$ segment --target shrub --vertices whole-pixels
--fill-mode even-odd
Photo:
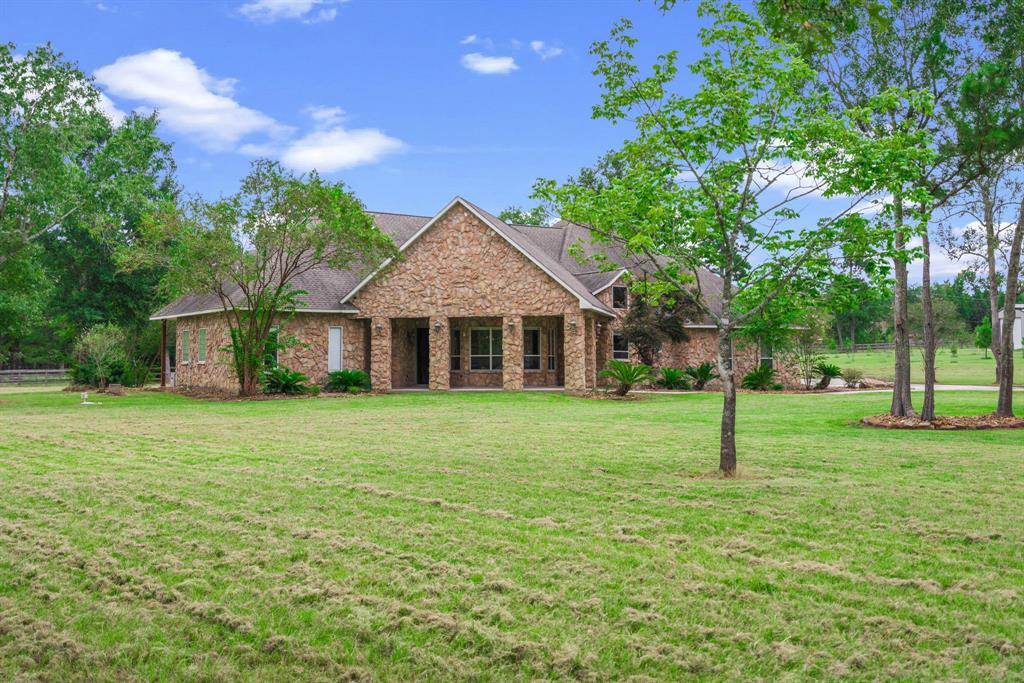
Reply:
[[[704,362],[697,366],[690,366],[685,369],[685,373],[694,380],[694,388],[698,390],[704,389],[706,384],[718,377],[714,364],[710,362]]]
[[[302,373],[282,365],[278,365],[267,369],[262,372],[262,383],[264,392],[270,394],[300,394],[308,391],[308,377]]]
[[[842,377],[848,388],[856,388],[860,385],[864,378],[864,372],[855,368],[846,368],[842,370]]]
[[[367,391],[371,388],[369,375],[362,370],[346,369],[345,370],[335,371],[328,374],[325,389],[332,392],[344,392],[357,393],[361,391]]]
[[[664,367],[660,369],[660,376],[656,381],[657,385],[670,390],[686,390],[691,388],[689,380],[685,372],[678,368]]]
[[[625,396],[633,386],[650,380],[652,376],[651,368],[644,364],[632,364],[621,360],[609,359],[600,376],[612,379],[617,385],[615,393],[620,396]]]
[[[115,324],[104,323],[95,325],[85,332],[75,344],[76,366],[73,372],[74,381],[103,388],[111,381],[120,378],[115,376],[115,370],[119,375],[124,373],[124,366],[127,360],[124,348],[125,338],[123,330]]]
[[[837,365],[824,362],[818,362],[814,367],[814,372],[821,378],[815,388],[824,389],[828,387],[833,379],[838,378],[842,376],[842,371]]]
[[[741,387],[745,389],[762,391],[782,389],[782,385],[776,381],[776,372],[773,368],[766,366],[758,366],[744,375],[741,382]]]

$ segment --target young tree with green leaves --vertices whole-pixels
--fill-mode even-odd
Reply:
[[[614,27],[610,40],[593,44],[603,88],[602,102],[593,109],[595,118],[632,122],[637,134],[616,153],[624,172],[598,187],[571,182],[561,186],[552,181],[537,181],[535,195],[553,203],[561,217],[589,225],[599,242],[617,245],[648,263],[654,273],[652,283],[670,292],[690,293],[694,303],[716,327],[723,398],[719,468],[727,477],[736,474],[736,381],[732,358],[735,335],[766,308],[812,292],[831,269],[831,250],[844,241],[869,240],[865,221],[855,209],[864,196],[898,185],[911,173],[926,140],[898,129],[885,136],[863,135],[859,122],[910,101],[927,108],[927,96],[890,90],[866,104],[836,113],[823,94],[811,87],[815,73],[793,46],[772,41],[760,21],[734,4],[704,1],[697,12],[712,23],[699,31],[704,54],[681,75],[675,51],[662,56],[646,76],[635,63],[630,23],[624,19]],[[822,218],[804,218],[798,209],[811,194],[848,199],[847,207]],[[703,267],[722,278],[721,306],[709,305],[696,274]]]
[[[993,329],[988,317],[985,317],[979,325],[975,328],[974,332],[975,346],[985,350],[985,356],[987,359],[987,353],[993,342]]]
[[[519,206],[510,206],[500,212],[498,217],[503,221],[510,224],[520,225],[543,226],[548,225],[551,217],[546,207],[542,205],[538,205],[529,210]]]
[[[216,294],[230,325],[232,359],[242,396],[258,392],[265,352],[276,328],[294,312],[300,292],[295,283],[303,274],[322,266],[344,269],[377,264],[398,254],[392,239],[378,229],[357,198],[340,182],[328,182],[315,172],[299,176],[285,170],[276,162],[257,160],[235,195],[212,202],[196,197],[178,205],[168,204],[146,221],[140,246],[124,251],[123,262],[130,267],[158,263],[167,269],[163,284],[169,294]]]

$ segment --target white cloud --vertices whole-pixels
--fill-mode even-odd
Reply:
[[[492,48],[494,45],[494,41],[490,38],[486,37],[482,37],[476,34],[469,34],[460,41],[459,42],[460,45],[475,45],[487,48]]]
[[[560,56],[563,52],[562,48],[547,45],[544,41],[538,40],[534,40],[530,42],[530,49],[538,55],[544,60]]]
[[[100,2],[96,4],[96,10],[103,12],[114,12],[115,10],[114,8],[103,3]]]
[[[120,125],[126,116],[125,112],[118,108],[114,102],[104,93],[100,91],[99,98],[98,107],[111,121],[115,125]]]
[[[469,34],[464,39],[459,42],[460,45],[464,45],[475,44],[479,37],[475,34]]]
[[[461,60],[462,65],[466,68],[477,73],[488,75],[501,74],[507,74],[519,68],[513,57],[497,56],[488,56],[478,53],[464,54]]]
[[[331,128],[317,130],[289,143],[279,156],[283,164],[300,171],[316,170],[322,173],[327,173],[377,161],[384,155],[398,151],[405,146],[401,141],[388,135],[377,129],[362,129],[348,130],[339,126]]]
[[[292,130],[259,111],[242,106],[232,98],[236,80],[215,78],[179,52],[163,49],[122,57],[94,72],[97,82],[113,95],[125,99],[139,101],[143,106],[158,110],[162,121],[171,129],[191,138],[209,149],[222,149],[234,147],[241,138],[253,134],[262,134],[280,138],[289,134]]]
[[[310,115],[314,122],[319,127],[325,127],[334,126],[340,124],[344,117],[345,111],[339,107],[330,107],[314,105],[306,108],[306,113]]]
[[[299,20],[308,24],[331,21],[337,17],[337,8],[330,5],[335,5],[346,0],[254,0],[239,7],[239,11],[245,18],[258,23],[272,23],[282,20]]]

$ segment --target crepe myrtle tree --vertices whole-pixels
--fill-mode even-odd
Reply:
[[[213,202],[196,197],[178,205],[168,204],[146,220],[141,245],[126,254],[128,264],[156,259],[164,261],[167,272],[162,285],[169,294],[216,294],[229,321],[232,357],[241,396],[257,393],[267,346],[285,343],[285,337],[274,330],[293,313],[301,291],[295,284],[304,273],[321,266],[345,269],[376,263],[398,254],[391,238],[379,230],[358,199],[340,182],[325,181],[315,171],[307,175],[295,175],[271,160],[256,160],[236,194]]]
[[[884,192],[910,174],[922,138],[896,128],[884,136],[864,136],[856,122],[909,100],[928,107],[926,94],[888,91],[859,106],[836,112],[812,85],[815,74],[793,46],[771,41],[761,23],[734,3],[701,2],[698,13],[712,22],[698,34],[705,53],[681,75],[676,51],[661,56],[646,76],[635,63],[630,21],[620,19],[608,40],[592,44],[604,93],[592,116],[614,122],[631,121],[637,133],[616,152],[624,171],[600,186],[539,180],[534,194],[552,203],[561,217],[590,225],[599,243],[616,244],[648,263],[654,274],[650,285],[688,293],[717,331],[718,366],[724,393],[719,468],[726,477],[736,474],[736,383],[732,357],[736,333],[775,301],[811,293],[831,268],[832,252],[840,243],[871,240],[873,233],[857,208],[867,194]],[[703,267],[722,277],[721,306],[709,306],[696,274]],[[826,215],[802,216],[800,209],[812,195],[842,200],[843,208],[829,209]]]

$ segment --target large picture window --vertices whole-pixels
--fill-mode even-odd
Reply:
[[[613,359],[628,361],[629,359],[629,355],[628,344],[624,335],[617,333],[613,335]]]
[[[523,366],[525,370],[540,370],[541,366],[540,335],[540,330],[537,328],[525,328],[524,333],[523,349],[524,347]]]
[[[455,327],[450,330],[450,370],[456,371],[461,370],[461,331]]]
[[[472,328],[471,333],[471,347],[470,351],[471,359],[471,370],[502,370],[502,331],[500,327],[492,328]]]
[[[760,347],[760,364],[762,367],[773,368],[774,363],[772,346],[769,343],[761,342]]]

